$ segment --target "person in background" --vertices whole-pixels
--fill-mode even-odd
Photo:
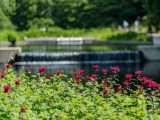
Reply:
[[[129,24],[125,19],[123,22],[123,27],[126,32],[130,31],[129,30]]]
[[[136,20],[134,22],[134,29],[137,34],[139,31],[139,22],[140,21]]]

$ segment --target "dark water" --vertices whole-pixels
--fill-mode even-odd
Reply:
[[[160,62],[158,62],[146,63],[143,59],[143,55],[142,57],[141,52],[137,51],[137,50],[136,46],[121,46],[111,45],[107,46],[107,45],[96,46],[92,45],[88,46],[56,46],[54,45],[36,46],[32,45],[34,46],[24,46],[22,47],[23,51],[23,53],[17,57],[17,58],[14,64],[16,68],[17,71],[21,70],[24,67],[29,67],[33,73],[36,73],[38,68],[41,67],[46,67],[47,69],[47,74],[54,74],[56,70],[61,70],[65,72],[67,74],[71,74],[75,71],[80,69],[84,69],[86,72],[86,74],[90,74],[93,72],[92,69],[92,64],[96,64],[100,65],[100,70],[105,67],[108,71],[111,65],[112,66],[119,66],[120,70],[121,70],[122,74],[129,73],[133,73],[138,70],[142,70],[144,75],[147,76],[160,83]]]
[[[97,51],[105,51],[120,50],[136,50],[137,48],[137,46],[133,45],[120,45],[122,46],[116,45],[88,45],[80,46],[76,45],[72,46],[64,45],[52,45],[46,44],[48,45],[44,44],[46,45],[33,45],[19,46],[23,48],[21,49],[26,52],[64,52],[62,51],[69,52],[75,52],[88,51],[92,52]]]

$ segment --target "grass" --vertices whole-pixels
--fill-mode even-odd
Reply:
[[[64,29],[56,27],[52,28],[50,28],[49,27],[48,32],[43,32],[38,29],[31,29],[27,31],[23,31],[5,30],[1,30],[0,33],[0,41],[7,41],[7,36],[9,32],[13,33],[16,37],[18,41],[23,40],[24,40],[25,37],[61,37],[59,36],[68,37],[90,37],[95,38],[99,40],[131,40],[146,41],[150,41],[151,39],[151,37],[144,33],[138,33],[140,34],[135,33],[133,29],[132,29],[128,32],[124,32],[126,31],[119,29],[119,30],[109,27],[105,28],[101,28],[83,29]],[[142,31],[144,31],[143,29]]]

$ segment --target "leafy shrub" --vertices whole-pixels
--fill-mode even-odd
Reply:
[[[160,91],[160,85],[148,79],[141,76],[141,71],[137,71],[134,75],[130,74],[126,74],[125,79],[128,81],[121,84],[119,82],[118,72],[120,72],[119,67],[111,67],[111,74],[108,73],[106,69],[102,69],[102,74],[101,77],[98,73],[99,69],[99,65],[93,65],[94,74],[90,75],[85,75],[85,70],[79,70],[73,73],[73,75],[66,75],[62,72],[58,71],[51,76],[45,74],[46,68],[39,68],[37,75],[32,75],[32,74],[29,68],[25,68],[25,71],[20,71],[19,74],[15,74],[10,64],[8,64],[5,69],[2,70],[0,76],[1,74],[0,103],[0,117],[6,120],[15,119],[24,119],[28,120],[31,119],[38,120],[47,119],[45,120],[54,119],[60,119],[64,120],[77,119],[87,119],[91,120],[96,119],[121,119],[119,120],[128,119],[153,119],[158,120],[160,117],[159,99]]]
[[[109,37],[108,39],[111,40],[130,40],[145,41],[151,41],[152,39],[152,37],[144,33],[138,33],[132,32],[129,32],[125,33],[119,33],[115,35]]]
[[[15,34],[11,32],[8,32],[7,34],[8,40],[11,44],[13,47],[15,45],[17,38]]]

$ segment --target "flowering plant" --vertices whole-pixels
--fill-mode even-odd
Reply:
[[[65,120],[76,119],[133,119],[148,119],[152,118],[156,120],[160,119],[160,84],[157,83],[146,77],[142,76],[141,72],[139,71],[132,74],[126,74],[124,77],[125,81],[120,81],[119,76],[120,68],[113,66],[108,70],[104,68],[100,71],[99,64],[93,67],[94,72],[90,75],[86,74],[84,70],[79,70],[73,73],[73,75],[65,75],[62,71],[58,71],[50,75],[45,75],[46,68],[42,68],[38,69],[37,75],[27,74],[31,72],[30,70],[20,71],[18,75],[14,73],[11,66],[4,69],[0,73],[5,72],[5,76],[1,77],[0,82],[1,87],[0,92],[0,117],[6,120],[13,119],[39,120],[40,119],[61,119]],[[108,74],[110,70],[111,74]],[[102,74],[97,73],[101,72]]]

